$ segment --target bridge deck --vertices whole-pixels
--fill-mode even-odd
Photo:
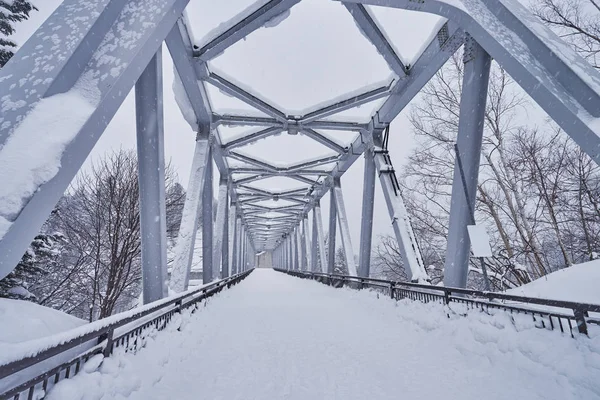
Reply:
[[[331,288],[321,284],[292,277],[269,270],[255,270],[244,282],[216,297],[197,313],[173,322],[166,332],[157,334],[137,355],[117,354],[105,361],[99,372],[83,373],[58,384],[48,398],[65,400],[90,398],[117,399],[437,399],[591,399],[600,398],[600,344],[598,338],[573,340],[561,337],[559,333],[535,329],[527,321],[517,321],[518,330],[505,315],[490,316],[474,311],[467,317],[448,315],[442,306],[414,303],[400,303],[365,292]]]

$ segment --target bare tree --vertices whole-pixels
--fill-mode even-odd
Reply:
[[[600,0],[538,0],[533,7],[534,13],[559,34],[564,39],[573,46],[573,48],[590,62],[595,68],[600,68]]]
[[[51,225],[64,236],[66,244],[62,256],[63,269],[54,269],[36,283],[35,289],[42,304],[48,305],[91,320],[108,316],[115,312],[126,310],[139,293],[141,277],[140,255],[141,249],[139,207],[138,167],[135,152],[122,150],[109,154],[93,165],[90,171],[79,175],[68,194],[62,198],[51,221]],[[182,204],[185,194],[182,188],[175,183],[175,176],[171,168],[167,168],[166,179],[168,233],[175,236],[178,229]]]

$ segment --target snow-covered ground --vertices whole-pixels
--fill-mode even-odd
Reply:
[[[531,297],[596,304],[600,304],[600,291],[598,285],[600,281],[600,260],[594,260],[557,271],[523,286],[507,291],[510,294]]]
[[[39,305],[28,301],[0,298],[0,320],[2,324],[0,328],[0,348],[5,345],[23,342],[35,339],[46,337],[84,325],[88,322],[57,310]]]
[[[466,317],[457,315],[465,310],[405,301],[398,303],[370,292],[331,288],[315,282],[295,278],[269,270],[261,269],[254,271],[245,281],[209,300],[209,304],[193,315],[185,314],[171,324],[165,332],[157,333],[137,355],[117,353],[98,366],[97,360],[74,378],[60,382],[49,394],[48,399],[335,399],[487,399],[600,399],[600,331],[592,329],[590,337],[565,338],[560,333],[534,328],[529,318],[512,321],[507,314],[499,312],[494,316],[474,311]]]

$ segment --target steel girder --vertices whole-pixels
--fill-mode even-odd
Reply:
[[[167,246],[166,223],[165,179],[163,102],[162,87],[162,52],[160,48],[135,84],[136,122],[139,179],[141,251],[143,294],[144,305],[167,296]]]

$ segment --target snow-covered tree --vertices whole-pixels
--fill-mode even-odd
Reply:
[[[29,18],[30,12],[37,9],[29,0],[0,0],[0,68],[4,66],[13,55],[17,45],[10,37],[16,32],[15,24]]]
[[[7,298],[37,301],[37,296],[30,291],[30,286],[35,282],[41,279],[50,271],[59,267],[59,259],[61,247],[64,241],[64,237],[60,233],[48,234],[42,234],[37,235],[14,270],[10,274],[0,281],[0,297],[7,297]]]
[[[334,269],[334,274],[345,275],[349,275],[349,273],[348,266],[346,261],[344,252],[342,248],[338,247],[335,254]]]

